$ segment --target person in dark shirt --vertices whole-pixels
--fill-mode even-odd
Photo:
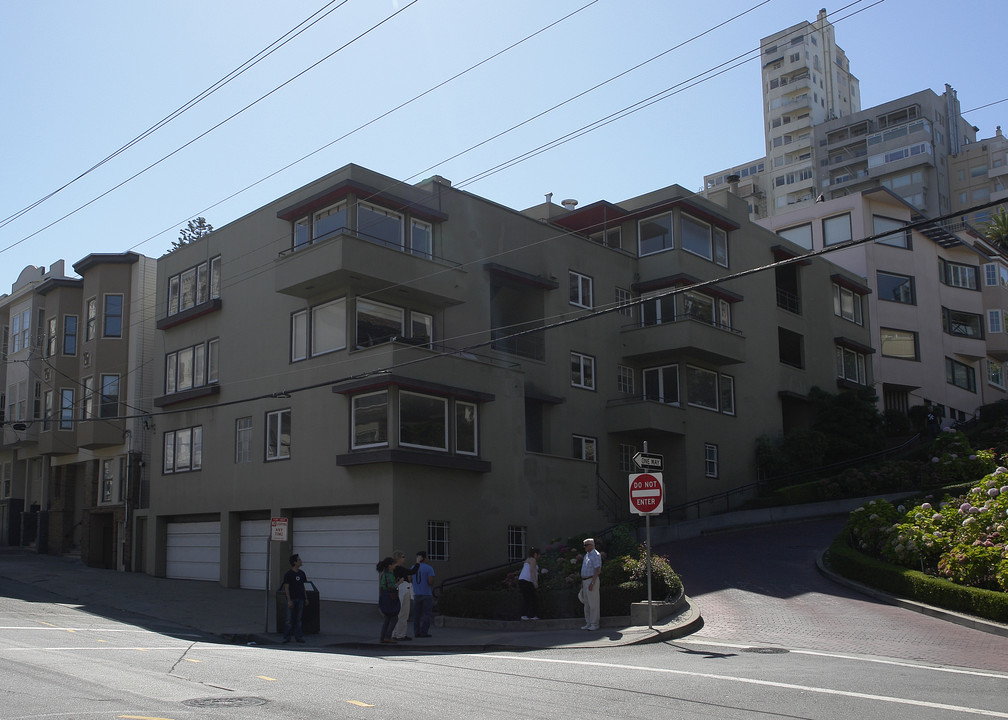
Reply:
[[[302,629],[302,621],[304,609],[308,602],[305,586],[307,580],[305,572],[301,570],[302,562],[297,553],[290,556],[291,569],[285,573],[281,587],[284,592],[287,603],[287,609],[283,643],[289,643],[293,632],[297,642],[301,643],[305,642]]]

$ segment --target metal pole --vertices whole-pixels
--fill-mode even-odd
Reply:
[[[266,568],[265,597],[265,622],[264,633],[269,633],[269,617],[270,573],[270,560],[272,539],[271,541],[272,530],[267,538]]]
[[[651,516],[649,513],[646,517],[646,531],[647,553],[647,573],[649,629],[653,629],[652,585],[651,579],[652,577],[651,554],[651,525],[650,520]]]

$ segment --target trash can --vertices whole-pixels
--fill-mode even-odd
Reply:
[[[312,581],[305,582],[307,603],[302,616],[302,630],[304,634],[320,634],[320,603],[319,592]],[[279,589],[276,593],[276,633],[282,633],[285,627],[287,607],[285,593]]]

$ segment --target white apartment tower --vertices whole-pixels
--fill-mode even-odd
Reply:
[[[767,215],[782,212],[789,206],[812,201],[816,196],[816,178],[812,126],[861,111],[859,81],[851,74],[849,62],[843,50],[836,45],[833,26],[827,19],[826,9],[822,9],[814,22],[802,22],[761,40],[763,102],[766,157],[766,172],[785,181],[767,183]]]

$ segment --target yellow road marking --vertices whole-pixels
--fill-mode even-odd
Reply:
[[[42,621],[35,621],[37,622],[44,625],[51,627],[57,627],[56,625],[48,622]]]
[[[141,652],[147,652],[148,650],[144,648],[138,648],[140,647],[134,649]]]
[[[186,661],[194,663],[200,663],[201,661],[199,660],[187,658],[184,658]]]
[[[76,630],[68,628],[65,628],[66,632],[71,633],[76,633]]]
[[[276,681],[276,679],[271,677],[260,675],[257,676],[257,678],[269,681]]]
[[[376,707],[373,705],[364,703],[364,702],[353,700],[346,700],[347,703],[362,707]]]
[[[109,641],[98,639],[96,641],[100,643],[106,643]]]

